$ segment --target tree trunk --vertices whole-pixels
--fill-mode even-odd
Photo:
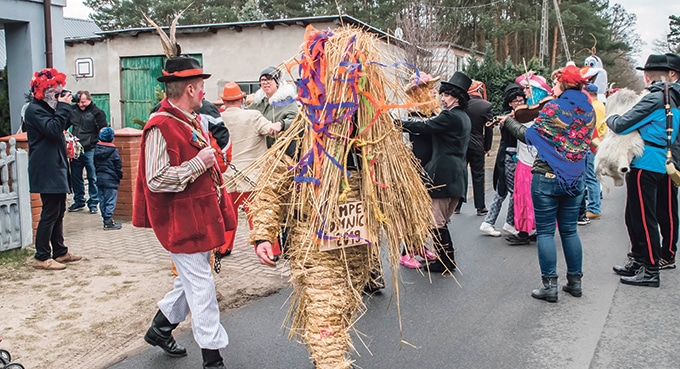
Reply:
[[[558,43],[558,38],[559,30],[557,26],[554,29],[553,46],[552,51],[551,66],[554,70],[556,64],[556,60]]]

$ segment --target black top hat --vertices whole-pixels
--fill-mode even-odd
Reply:
[[[677,54],[668,53],[663,55],[657,54],[652,54],[648,57],[644,67],[636,67],[637,70],[649,71],[666,71],[671,70],[680,71],[680,58]]]
[[[209,78],[211,74],[204,74],[199,62],[194,58],[183,56],[170,58],[166,62],[165,69],[161,72],[164,74],[156,79],[160,82],[172,82],[190,78],[195,78],[199,77],[205,79]]]
[[[668,62],[670,69],[675,71],[680,72],[680,57],[678,54],[669,53],[665,54],[667,56]]]
[[[455,90],[460,93],[466,98],[469,99],[468,90],[472,83],[471,79],[461,72],[457,71],[447,82],[441,82],[440,93],[448,91]]]

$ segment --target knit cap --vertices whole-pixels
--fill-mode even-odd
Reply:
[[[99,140],[103,142],[112,142],[114,138],[114,130],[110,127],[105,127],[100,130],[99,135]]]

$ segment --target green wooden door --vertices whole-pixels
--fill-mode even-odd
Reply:
[[[146,56],[144,57],[130,57],[121,59],[122,69],[121,67],[123,96],[122,105],[124,121],[123,126],[142,129],[149,116],[151,110],[158,101],[155,95],[156,86],[162,89],[163,85],[155,79],[162,74],[163,62],[164,57],[160,56]]]
[[[110,114],[110,97],[108,93],[104,93],[98,94],[92,93],[91,95],[93,103],[100,109],[104,111],[106,115],[106,120],[109,124],[111,123]]]
[[[157,92],[161,92],[161,97],[164,87],[163,83],[157,81],[156,78],[162,75],[162,71],[166,58],[165,56],[142,56],[140,57],[129,57],[121,58],[121,75],[123,95],[122,105],[124,121],[123,126],[142,129],[148,118],[152,109],[160,100]],[[195,58],[202,64],[202,55],[190,55]]]

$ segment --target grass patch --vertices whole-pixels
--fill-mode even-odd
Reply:
[[[14,268],[18,267],[22,265],[26,262],[27,257],[31,256],[35,252],[26,248],[23,249],[19,248],[0,252],[0,265],[3,266],[14,267]]]

